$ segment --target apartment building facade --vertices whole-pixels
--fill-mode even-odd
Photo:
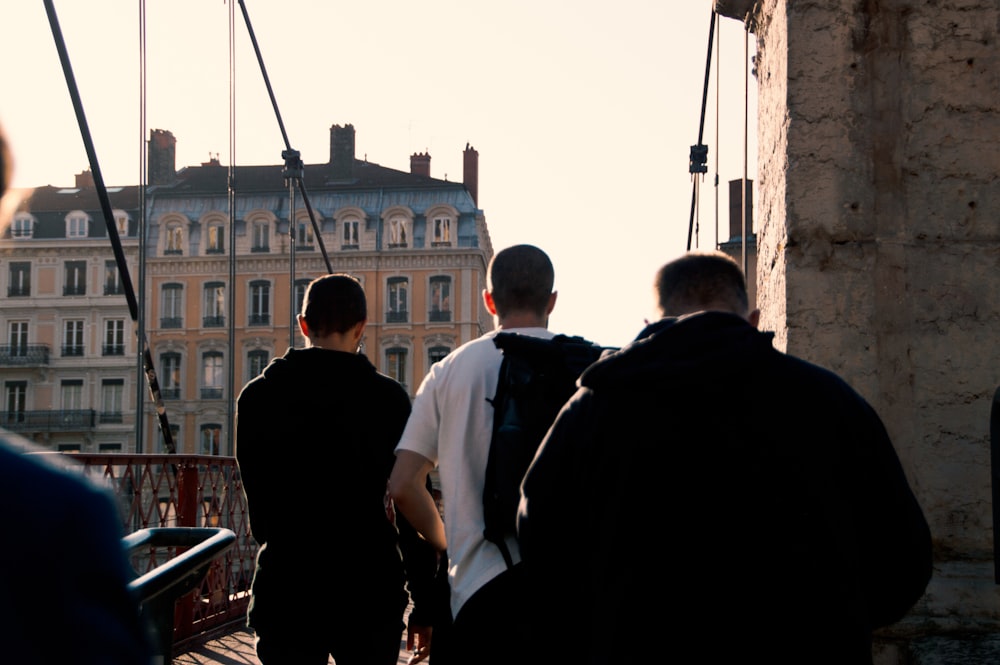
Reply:
[[[80,175],[74,187],[43,186],[34,190],[15,213],[0,242],[4,299],[0,302],[3,341],[0,345],[0,370],[4,402],[0,426],[25,434],[43,445],[60,451],[124,452],[135,437],[135,414],[128,412],[130,386],[135,386],[137,344],[125,295],[125,287],[92,178]],[[138,267],[138,187],[109,188],[107,194],[121,251],[130,272]]]
[[[139,320],[132,321],[122,296],[108,302],[109,312],[91,311],[104,302],[95,296],[86,298],[85,340],[100,332],[106,345],[111,318],[124,318],[128,332],[123,362],[116,375],[86,354],[73,381],[84,381],[79,401],[95,411],[93,428],[56,435],[14,422],[12,428],[54,448],[97,451],[104,436],[105,382],[121,380],[121,443],[124,451],[232,455],[232,425],[236,398],[242,386],[290,346],[304,345],[294,320],[309,281],[328,272],[347,272],[361,280],[369,299],[369,322],[362,349],[377,368],[400,381],[412,396],[430,365],[454,348],[493,327],[480,296],[492,248],[484,214],[478,207],[478,152],[465,146],[463,183],[435,179],[430,176],[430,154],[412,154],[409,173],[355,158],[355,127],[331,126],[329,162],[305,165],[290,159],[283,165],[227,167],[215,160],[178,170],[174,168],[175,140],[170,131],[152,130],[149,145],[149,186],[145,192],[145,241],[140,248],[137,235],[121,237],[131,265],[142,269],[136,287],[141,305]],[[98,235],[81,245],[76,237],[24,239],[13,225],[0,244],[9,290],[29,262],[39,287],[20,298],[20,309],[3,305],[8,350],[19,344],[54,347],[56,329],[80,317],[80,303],[40,282],[59,265],[64,273],[75,256],[86,256],[91,280],[113,259],[111,243]],[[61,356],[45,365],[17,366],[0,358],[7,422],[18,412],[65,411],[71,402],[61,386],[69,366]],[[65,219],[78,208],[95,229],[101,211],[92,207],[59,205],[58,197],[45,218]],[[137,331],[147,339],[157,390],[149,394],[147,377],[141,370]],[[21,205],[18,215],[41,224],[38,190]],[[138,218],[138,206],[124,207],[124,197],[140,193],[121,190],[121,217]],[[37,322],[24,333],[14,321]],[[134,413],[144,414],[137,428]]]

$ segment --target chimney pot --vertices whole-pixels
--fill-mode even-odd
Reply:
[[[429,153],[413,153],[410,158],[410,170],[412,174],[430,178],[430,165],[431,157]]]
[[[463,153],[463,183],[470,194],[475,204],[478,206],[478,152],[467,143]]]
[[[329,162],[333,179],[350,179],[353,175],[355,156],[355,129],[352,124],[347,124],[342,127],[338,125],[331,126],[330,133],[330,158]]]
[[[75,176],[75,185],[77,188],[92,187],[96,186],[92,170],[88,169],[83,171]]]
[[[148,148],[148,159],[149,185],[161,185],[168,184],[174,181],[176,177],[176,140],[172,133],[166,130],[155,129],[150,132],[150,140]]]

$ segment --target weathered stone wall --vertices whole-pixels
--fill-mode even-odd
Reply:
[[[883,418],[928,517],[935,540],[935,579],[911,620],[886,635],[908,635],[916,662],[1000,662],[1000,643],[979,641],[968,658],[943,661],[932,654],[961,653],[971,634],[1000,631],[1000,588],[994,582],[989,435],[990,405],[1000,379],[1000,56],[997,39],[1000,5],[996,0],[922,2],[839,0],[759,0],[750,23],[757,41],[758,112],[758,296],[763,328],[775,331],[778,347],[837,371],[869,399]]]

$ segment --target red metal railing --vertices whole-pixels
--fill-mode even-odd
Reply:
[[[241,619],[245,616],[258,544],[250,536],[247,508],[235,458],[202,455],[102,454],[79,453],[72,457],[83,464],[84,473],[96,481],[107,485],[117,497],[126,534],[150,527],[219,527],[232,530],[236,535],[235,545],[211,565],[200,586],[178,600],[175,607],[174,644],[183,648],[184,641]],[[181,553],[176,547],[153,548],[132,553],[132,562],[137,574],[141,575]]]

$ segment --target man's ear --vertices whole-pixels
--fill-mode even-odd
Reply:
[[[753,309],[749,314],[747,318],[748,322],[755,328],[759,328],[760,310],[758,309]]]
[[[352,342],[355,343],[359,342],[362,336],[366,326],[368,320],[364,319],[355,324],[351,331],[352,335]]]
[[[484,289],[482,292],[483,301],[486,308],[488,312],[492,315],[496,315],[496,308],[491,294],[488,290]]]
[[[301,332],[304,337],[308,338],[310,335],[307,322],[304,316],[300,313],[301,314],[297,314],[297,321]]]
[[[555,306],[556,301],[558,293],[557,291],[553,291],[550,295],[546,309],[546,315],[551,314]]]

